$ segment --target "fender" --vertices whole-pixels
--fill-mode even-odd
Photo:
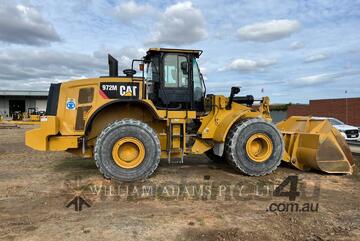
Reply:
[[[225,142],[225,141],[227,134],[234,123],[238,122],[241,119],[243,119],[243,115],[251,117],[249,116],[254,112],[252,112],[249,110],[244,110],[246,111],[238,112],[234,112],[226,116],[219,124],[214,134],[213,139],[214,141],[219,142]]]
[[[134,103],[139,104],[147,108],[153,115],[156,119],[162,119],[158,114],[155,108],[151,105],[148,102],[136,99],[132,100],[126,99],[120,99],[112,101],[111,101],[97,108],[97,109],[90,117],[87,122],[85,126],[85,134],[89,132],[91,129],[92,123],[97,115],[103,110],[108,107],[112,105],[115,105],[121,103]]]

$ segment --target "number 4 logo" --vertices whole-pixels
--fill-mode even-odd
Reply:
[[[298,176],[289,176],[274,190],[273,195],[273,196],[282,197],[289,197],[289,201],[295,201],[296,199],[296,197],[300,196],[300,192],[297,191],[298,181]],[[284,191],[285,187],[289,184],[289,191]]]

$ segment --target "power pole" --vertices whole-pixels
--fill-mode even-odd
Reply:
[[[347,94],[347,90],[345,90],[345,95],[346,107],[345,105],[346,113],[346,124],[350,123],[348,121],[348,103]]]

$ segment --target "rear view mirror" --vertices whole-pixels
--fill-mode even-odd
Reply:
[[[186,62],[181,62],[181,69],[183,73],[183,74],[187,75],[188,73],[188,63]]]

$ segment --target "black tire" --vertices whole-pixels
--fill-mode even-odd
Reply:
[[[207,151],[206,150],[205,154],[209,159],[216,163],[223,163],[225,159],[224,156],[223,154],[223,156],[219,156],[214,154],[213,149],[211,149]]]
[[[260,176],[272,173],[279,165],[282,158],[284,146],[282,136],[274,124],[265,121],[261,119],[253,118],[255,119],[247,119],[233,126],[227,136],[225,147],[225,156],[227,161],[236,169],[245,174],[252,176]],[[246,150],[246,144],[249,138],[255,134],[264,134],[271,139],[273,147],[270,155],[264,162],[257,162],[251,159]]]
[[[145,179],[151,175],[155,170],[157,168],[160,161],[161,148],[159,139],[155,131],[149,126],[141,121],[130,119],[122,119],[114,122],[108,125],[101,133],[97,139],[94,151],[94,157],[97,166],[105,178],[112,179],[118,181],[133,181]],[[145,156],[142,162],[136,167],[129,169],[123,168],[116,164],[112,155],[112,150],[115,143],[123,137],[133,137],[141,141],[145,149]]]

